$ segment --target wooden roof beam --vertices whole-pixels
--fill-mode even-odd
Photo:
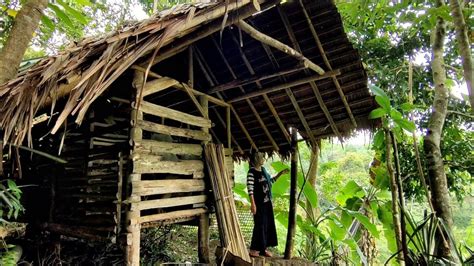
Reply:
[[[252,102],[247,98],[247,102],[252,110],[258,121],[264,130],[265,133],[270,140],[275,150],[279,150],[279,147],[273,138],[267,127],[261,118],[259,114],[255,108]],[[273,105],[266,95],[263,95],[265,101],[267,105],[272,112],[280,128],[283,132],[283,135],[289,139],[288,133]],[[233,70],[215,39],[211,37],[221,57],[231,74],[234,79],[237,79],[237,76]],[[239,52],[247,67],[247,68],[252,75],[255,75],[255,72],[253,68],[250,64],[235,38],[233,38],[239,48]],[[244,93],[246,93],[242,86],[239,86],[240,90]],[[261,89],[261,85],[259,81],[255,82]]]
[[[251,77],[244,79],[236,79],[232,81],[219,85],[211,89],[210,89],[208,93],[213,94],[211,93],[219,92],[245,85],[256,82],[260,82],[260,81],[268,79],[290,74],[306,69],[306,67],[302,66],[295,66],[297,67],[292,67],[288,69],[282,70],[278,72],[264,75],[252,75]]]
[[[289,82],[264,89],[246,94],[229,100],[226,102],[231,103],[267,94],[278,91],[305,84],[314,81],[332,77],[340,74],[340,70],[333,70],[331,71],[326,71],[324,75],[319,75],[319,74],[306,77]],[[286,78],[285,81],[286,82]]]
[[[244,21],[240,20],[237,24],[238,27],[245,32],[255,39],[265,44],[281,51],[293,57],[294,57],[303,62],[304,66],[312,70],[321,75],[322,75],[326,72],[322,68],[307,58],[302,54],[296,50],[281,42],[271,37],[260,32],[254,28]]]
[[[343,143],[343,139],[341,134],[338,129],[325,103],[315,82],[311,81],[309,83],[317,100],[317,101],[325,115],[329,123],[334,134],[338,137],[340,142]],[[301,48],[298,43],[295,36],[286,14],[282,11],[281,6],[278,6],[278,11],[281,17],[286,29],[290,39],[293,45],[296,50],[301,52]]]
[[[314,39],[321,54],[324,62],[326,66],[329,70],[332,70],[332,68],[326,54],[315,28],[314,27],[310,17],[302,2],[302,0],[299,0],[300,7],[302,8],[304,14],[309,27]],[[337,90],[341,98],[352,123],[354,127],[358,127],[355,119],[352,113],[349,105],[342,89],[336,77],[333,77],[332,79]]]
[[[171,87],[181,90],[187,93],[190,92],[196,96],[204,96],[208,97],[209,102],[211,102],[217,105],[224,107],[229,107],[230,104],[221,99],[216,98],[205,93],[201,92],[189,87],[187,84],[178,81],[171,78],[162,76],[151,71],[150,70],[148,76],[154,77],[158,79],[165,79],[166,83],[155,80],[150,81],[145,84],[145,87],[149,86],[149,90],[154,90],[154,92],[158,92],[162,90],[162,89],[153,88],[153,86],[160,86],[163,84],[167,86],[168,84],[167,82],[173,81]],[[145,72],[145,68],[135,65],[132,68],[139,71]],[[144,93],[143,97],[153,93]],[[201,110],[200,111],[202,114]]]
[[[199,56],[196,56],[197,62],[211,87],[214,87],[216,83],[215,81],[215,77],[211,77],[212,73],[208,72],[206,69],[205,63],[202,58],[201,60],[202,55],[199,50],[195,46],[194,52]],[[240,127],[244,134],[247,138],[252,147],[257,150],[257,147],[254,142],[244,125],[240,118],[238,114],[235,110],[233,106],[229,104],[230,108],[236,119]],[[222,94],[218,93],[217,92],[217,96],[222,100],[223,100]]]

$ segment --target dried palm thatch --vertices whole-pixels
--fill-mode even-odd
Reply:
[[[69,95],[64,107],[61,111],[51,131],[53,133],[57,132],[68,116],[72,115],[76,117],[76,123],[80,124],[84,117],[90,105],[126,70],[139,59],[153,51],[157,52],[177,38],[185,35],[201,27],[207,22],[217,19],[232,10],[236,10],[253,3],[249,0],[231,0],[226,3],[188,4],[182,4],[157,14],[149,19],[129,25],[104,37],[96,38],[87,38],[78,43],[71,46],[56,56],[45,58],[7,83],[0,86],[0,127],[4,132],[4,143],[20,144],[27,138],[28,144],[32,145],[31,129],[33,125],[33,118],[40,108],[51,105],[51,113],[54,109],[56,101],[59,97]]]

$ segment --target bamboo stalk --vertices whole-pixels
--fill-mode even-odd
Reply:
[[[251,262],[251,260],[245,246],[245,242],[241,233],[240,226],[238,222],[234,199],[227,170],[225,166],[225,153],[222,145],[207,144],[205,147],[206,160],[208,167],[217,209],[218,226],[221,239],[221,245],[227,248],[233,254],[248,262]]]

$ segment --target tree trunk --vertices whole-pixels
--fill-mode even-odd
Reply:
[[[440,149],[440,144],[442,131],[446,116],[448,100],[448,91],[445,86],[446,74],[443,55],[444,49],[444,41],[446,29],[445,22],[441,17],[437,17],[437,21],[435,31],[432,35],[432,51],[433,55],[431,64],[435,91],[434,100],[426,134],[424,138],[424,149],[426,156],[428,173],[430,180],[432,200],[433,207],[436,212],[436,216],[442,218],[449,230],[452,228],[452,216],[450,208],[450,200],[449,193],[442,155]],[[444,256],[449,256],[449,246],[445,245],[441,245],[441,251]],[[442,0],[437,0],[437,7],[444,5]]]
[[[319,139],[316,147],[316,145],[312,147],[310,163],[310,167],[308,170],[308,174],[307,179],[309,184],[314,188],[316,188],[317,173],[318,167],[318,161],[320,152],[321,142]],[[315,221],[319,215],[319,210],[318,206],[311,206],[309,200],[306,201],[308,219],[309,218],[311,221]],[[315,246],[317,239],[317,235],[313,232],[307,232],[306,254],[311,254],[311,248]]]
[[[47,6],[48,2],[47,0],[30,0],[23,5],[23,6],[16,16],[15,21],[4,47],[0,52],[0,84],[2,84],[13,78],[17,73],[20,64],[36,29],[37,29],[42,13]]]
[[[452,15],[456,33],[456,37],[459,49],[459,53],[461,56],[464,73],[464,77],[467,85],[471,109],[474,113],[474,97],[472,89],[473,70],[472,67],[472,58],[467,29],[461,6],[458,0],[449,0],[450,4],[451,14]]]

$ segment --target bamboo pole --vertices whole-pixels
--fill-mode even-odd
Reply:
[[[341,74],[340,70],[335,70],[331,71],[324,72],[326,73],[322,75],[313,75],[282,84],[267,88],[264,88],[261,90],[249,93],[242,96],[236,97],[227,101],[228,103],[232,103],[259,96],[287,89],[292,87],[299,86],[305,84],[309,82],[315,81],[339,75]]]
[[[296,231],[296,226],[297,190],[297,159],[298,149],[297,136],[297,132],[296,128],[292,127],[291,130],[291,168],[290,175],[291,179],[290,192],[290,201],[288,223],[288,229],[285,250],[284,259],[291,259],[293,255],[294,243],[294,238]]]
[[[303,62],[304,66],[312,70],[321,75],[322,75],[326,72],[322,68],[307,58],[302,54],[294,49],[283,43],[271,37],[260,32],[241,19],[237,24],[238,27],[255,39],[261,42],[281,51],[293,57],[294,57]]]

